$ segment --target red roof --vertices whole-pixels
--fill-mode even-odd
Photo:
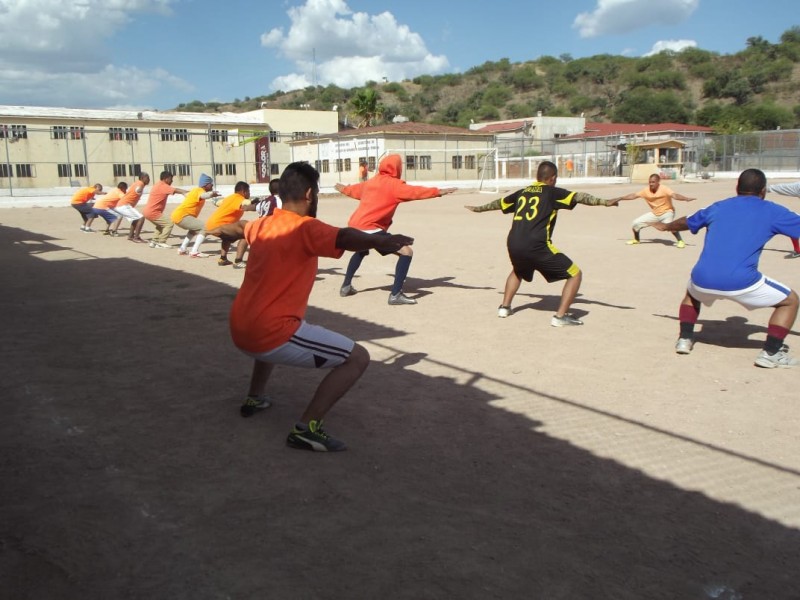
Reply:
[[[620,136],[620,135],[663,134],[694,133],[698,132],[713,133],[712,127],[672,123],[643,124],[591,122],[586,124],[584,133],[565,136],[561,139],[579,139]]]

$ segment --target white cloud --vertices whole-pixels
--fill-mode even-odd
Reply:
[[[96,107],[141,101],[163,85],[186,89],[188,85],[160,68],[146,72],[135,68],[108,64],[107,43],[139,12],[170,13],[170,5],[177,0],[83,0],[65,3],[61,0],[0,0],[0,102],[10,104],[21,104]],[[129,86],[132,81],[138,82],[136,87]]]
[[[662,40],[655,43],[650,51],[643,56],[649,56],[654,55],[666,50],[677,52],[692,47],[697,47],[697,42],[693,40]]]
[[[672,25],[683,22],[695,11],[699,4],[699,0],[597,0],[597,5],[594,11],[577,14],[572,27],[578,29],[580,36],[584,38],[596,37],[603,35],[623,34],[655,24],[664,25]]]
[[[317,84],[324,85],[332,83],[344,87],[355,87],[369,80],[379,81],[384,77],[395,81],[423,74],[436,74],[444,71],[450,65],[446,57],[430,54],[421,35],[411,31],[408,26],[399,24],[390,12],[372,15],[362,12],[352,12],[344,0],[306,0],[306,4],[288,9],[291,25],[287,33],[278,27],[260,36],[263,47],[275,47],[279,53],[293,61],[299,72],[276,78],[272,83],[273,89],[292,90],[312,84],[315,73]]]

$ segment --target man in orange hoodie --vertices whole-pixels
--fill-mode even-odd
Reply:
[[[402,157],[397,154],[390,154],[383,158],[379,164],[378,174],[367,181],[347,186],[336,184],[335,188],[341,193],[352,198],[359,200],[359,205],[349,220],[348,226],[374,235],[387,235],[396,209],[401,202],[433,198],[454,192],[456,188],[442,188],[410,185],[401,179],[402,171]],[[413,254],[411,246],[405,246],[394,253],[399,256],[395,271],[394,283],[387,304],[394,305],[417,304],[416,300],[402,293],[402,288],[409,269]],[[369,251],[361,251],[353,254],[349,262],[343,284],[340,290],[340,296],[345,297],[355,294],[356,290],[352,286],[352,279]],[[389,253],[379,251],[383,256]]]

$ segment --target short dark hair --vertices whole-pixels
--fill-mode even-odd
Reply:
[[[234,192],[237,193],[249,190],[250,187],[248,183],[244,181],[240,181],[235,184]]]
[[[300,161],[289,164],[284,170],[280,178],[279,187],[283,201],[295,201],[304,199],[309,189],[318,190],[319,172],[306,161]]]
[[[174,177],[173,173],[171,171],[167,170],[163,170],[160,174],[159,178],[163,181],[164,180],[170,177]]]
[[[553,162],[549,161],[544,161],[539,164],[537,171],[537,181],[543,182],[555,175],[557,175],[558,171],[557,166]]]
[[[274,179],[270,180],[269,185],[268,184],[270,194],[275,195],[280,195],[280,190],[279,179]]]
[[[762,191],[766,188],[767,182],[765,174],[760,169],[751,168],[743,171],[740,175],[737,184],[736,190],[738,195],[760,195]]]
[[[124,192],[127,191],[128,187],[128,184],[125,182],[120,182],[119,184],[118,182],[117,188]]]

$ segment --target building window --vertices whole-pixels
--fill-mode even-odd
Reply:
[[[116,177],[126,177],[126,166],[123,164],[113,164],[113,175],[116,179]]]
[[[280,175],[280,171],[279,164],[275,163],[271,163],[270,168],[270,174],[273,175]]]
[[[72,126],[74,127],[70,127],[70,138],[74,140],[84,139],[84,127]]]
[[[123,129],[118,127],[110,127],[109,130],[109,141],[119,141],[123,140],[124,134]]]
[[[315,137],[317,134],[314,132],[293,132],[292,135],[292,139],[295,140],[303,139],[311,137]]]
[[[469,155],[465,157],[465,168],[474,170],[476,167],[475,155]]]
[[[12,125],[12,132],[11,137],[17,139],[27,139],[27,125]]]
[[[461,169],[463,166],[463,157],[460,155],[454,155],[452,158],[452,168],[455,169]]]
[[[330,171],[330,162],[327,158],[322,161],[322,173],[329,173]]]
[[[376,161],[375,157],[369,157],[367,163],[368,161],[368,170],[371,171],[375,171],[376,169]]]
[[[0,163],[0,178],[9,178],[10,176],[10,165],[6,163]]]
[[[235,176],[236,174],[236,164],[234,163],[228,163],[226,164],[225,165],[225,174]]]
[[[223,172],[223,168],[222,164],[215,164],[214,167],[214,172],[215,176],[221,176]]]
[[[270,131],[269,134],[269,141],[272,142],[278,142],[279,140],[279,132],[275,131]]]
[[[186,164],[179,164],[178,167],[178,176],[182,177],[189,176],[190,174],[190,165]]]
[[[74,173],[76,177],[86,177],[87,173],[86,166],[85,164],[75,164],[74,167]]]
[[[344,167],[344,160],[342,159],[336,159],[335,162],[335,171],[338,172],[342,172]]]
[[[33,165],[29,164],[15,164],[16,177],[21,178],[30,178],[34,177],[34,170]]]
[[[319,172],[321,172],[321,166],[322,164],[320,160],[315,160],[315,169]]]
[[[174,130],[162,128],[160,131],[160,141],[174,141],[175,137]]]
[[[416,162],[417,157],[413,155],[407,155],[406,158],[406,170],[414,170],[416,169],[417,161]]]
[[[176,141],[187,141],[189,140],[189,136],[188,129],[175,129],[175,135]]]
[[[141,164],[129,164],[128,167],[128,171],[130,176],[134,176],[138,177],[141,173],[142,172],[141,168]]]
[[[0,125],[0,139],[4,139],[8,137],[8,126],[6,125]]]
[[[67,139],[67,127],[63,126],[53,126],[51,130],[51,139]]]
[[[228,142],[228,130],[219,130],[212,129],[210,132],[210,142]]]
[[[344,158],[344,171],[349,172],[352,170],[352,162],[350,158],[346,158],[345,160]]]
[[[421,170],[432,170],[432,157],[429,155],[423,155],[418,157],[419,159],[419,164],[418,168]]]
[[[175,164],[164,164],[163,166],[163,170],[165,171],[169,171],[171,174],[175,175],[177,172],[177,165]]]
[[[68,178],[72,176],[71,164],[57,164],[58,176],[60,178]]]
[[[138,141],[138,128],[125,128],[125,141]]]

